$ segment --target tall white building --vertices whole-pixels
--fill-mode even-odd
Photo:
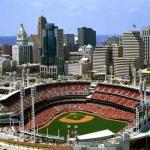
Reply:
[[[104,46],[100,47],[96,47],[93,52],[93,70],[100,73],[105,73],[107,71],[107,67],[105,66],[109,66],[113,64],[111,64],[112,62],[112,47]]]
[[[26,32],[23,26],[23,25],[22,23],[17,34],[17,40],[16,45],[13,45],[12,48],[12,60],[16,62],[18,66],[19,65],[28,63],[32,63],[33,61],[33,54],[32,50],[33,52],[32,46],[28,45],[28,41]]]
[[[123,57],[118,57],[114,62],[114,74],[116,77],[125,78],[123,77],[130,79],[133,75],[133,69],[136,68],[136,70],[143,68],[144,64],[144,43],[140,35],[140,32],[136,31],[130,31],[132,32],[127,32],[123,33],[122,41],[123,45]]]
[[[123,39],[122,37],[123,43],[123,57],[128,58],[134,59],[135,61],[135,66],[137,69],[142,68],[143,68],[144,62],[144,58],[145,52],[144,47],[144,43],[140,35],[140,32],[138,31],[130,31],[132,32],[127,32],[123,33]]]
[[[134,59],[122,57],[118,57],[114,62],[114,76],[116,77],[130,79],[130,72],[131,74],[133,70],[131,69],[134,68]]]
[[[141,36],[144,42],[145,50],[145,59],[146,63],[150,64],[150,26],[145,26],[147,27],[143,27],[141,31]]]

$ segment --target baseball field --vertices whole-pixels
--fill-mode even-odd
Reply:
[[[39,129],[39,133],[46,134],[47,134],[48,131],[48,134],[53,135],[58,135],[66,137],[67,133],[67,126],[71,127],[70,128],[70,132],[74,132],[75,131],[75,127],[77,127],[77,130],[79,135],[95,132],[108,129],[115,133],[119,132],[121,130],[128,125],[126,124],[128,123],[121,121],[113,120],[102,118],[92,114],[84,112],[71,112],[69,113],[65,113],[60,115],[53,120],[45,126],[44,127]]]

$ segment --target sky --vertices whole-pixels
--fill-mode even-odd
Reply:
[[[77,28],[85,26],[93,28],[99,35],[104,35],[121,34],[126,31],[129,31],[133,29],[133,25],[134,23],[139,31],[143,26],[150,26],[150,0],[0,0],[0,36],[7,36],[16,35],[21,23],[23,24],[26,31],[28,35],[37,33],[38,17],[42,15],[46,17],[49,23],[54,23],[60,28],[64,29],[64,33],[72,33],[77,34]]]

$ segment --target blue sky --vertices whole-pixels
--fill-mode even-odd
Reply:
[[[91,27],[97,31],[97,34],[121,34],[125,31],[128,31],[132,29],[132,26],[134,23],[139,31],[144,25],[150,25],[150,0],[0,0],[0,36],[15,35],[18,30],[20,23],[23,23],[28,35],[37,33],[37,29],[38,17],[42,15],[47,18],[48,22],[52,22],[56,24],[59,28],[63,28],[65,33],[77,33],[77,28],[84,26]]]

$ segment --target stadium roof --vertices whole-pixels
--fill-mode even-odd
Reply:
[[[87,134],[78,136],[78,138],[80,141],[85,140],[90,140],[101,139],[105,139],[113,136],[115,134],[113,132],[107,129],[107,130],[100,131]]]
[[[150,137],[150,131],[142,133],[139,133],[139,134],[132,137],[131,136],[131,140],[136,140],[148,137]]]

